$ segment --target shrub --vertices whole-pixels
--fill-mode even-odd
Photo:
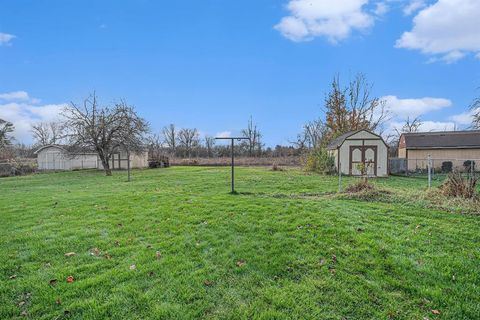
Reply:
[[[464,166],[466,172],[470,172],[475,171],[475,165],[476,165],[475,161],[471,160],[468,160],[463,163],[463,167]]]
[[[356,193],[368,190],[373,190],[374,188],[374,186],[367,181],[369,180],[362,179],[356,183],[353,184],[348,186],[345,191],[349,193]]]
[[[148,165],[149,163],[149,168],[161,168],[168,167],[170,166],[169,162],[169,158],[165,156],[161,156],[159,157],[154,158],[150,160],[149,159]]]
[[[180,165],[185,166],[195,166],[199,165],[199,163],[196,159],[192,159],[188,158],[186,159],[182,159],[182,160],[180,164]]]
[[[21,163],[13,161],[9,163],[4,163],[0,164],[0,177],[18,176],[30,174],[35,173],[37,170],[37,166],[33,163]]]
[[[272,165],[272,166],[271,170],[274,171],[284,171],[284,169],[278,165],[276,161],[274,161]]]
[[[472,177],[466,178],[462,176],[460,172],[453,172],[448,175],[446,180],[444,182],[440,187],[444,195],[450,197],[459,197],[468,199],[477,197],[478,196],[476,191],[477,179],[476,177]]]
[[[335,172],[335,162],[334,157],[328,154],[328,151],[324,148],[316,148],[308,153],[306,158],[306,162],[304,168],[306,171],[315,172],[323,174],[329,174]]]
[[[450,161],[444,161],[446,162],[442,162],[442,168],[441,166],[442,173],[448,173],[452,172],[453,167],[453,163]]]

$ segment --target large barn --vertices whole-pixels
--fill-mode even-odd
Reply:
[[[103,169],[103,166],[99,158],[97,153],[89,152],[77,152],[73,153],[68,151],[66,147],[59,145],[47,145],[40,148],[36,151],[38,168],[40,170],[69,170],[92,169]],[[128,158],[125,151],[117,151],[109,160],[110,169],[127,169],[128,165]],[[139,154],[131,153],[130,156],[130,164],[131,168],[144,168],[148,167],[148,152],[146,151]]]
[[[430,132],[410,133],[405,133],[400,136],[398,148],[398,157],[406,159],[408,163],[408,170],[413,171],[426,168],[428,156],[432,159],[434,167],[441,167],[443,162],[452,162],[453,169],[462,170],[466,161],[474,161],[480,164],[480,130],[473,130],[471,131]]]
[[[341,171],[344,175],[362,175],[362,168],[370,176],[376,176],[383,177],[388,176],[388,147],[382,137],[374,133],[367,130],[357,130],[343,134],[332,141],[328,146],[329,153],[335,158],[335,163],[336,169]]]

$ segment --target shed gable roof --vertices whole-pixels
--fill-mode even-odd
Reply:
[[[469,131],[461,131],[439,132],[403,133],[406,149],[438,149],[447,148],[451,149],[474,148],[480,148],[480,130],[473,130]]]
[[[357,130],[351,131],[341,135],[338,137],[332,140],[327,147],[330,150],[334,150],[339,148],[344,142],[344,141],[358,133],[362,132],[366,132],[376,137],[380,140],[385,143],[382,137],[368,130],[364,129],[361,129]],[[363,138],[359,138],[360,141]]]
[[[40,152],[45,149],[52,148],[54,148],[59,149],[63,151],[68,152],[64,147],[60,145],[51,144],[49,145],[45,145],[41,147],[34,152],[34,154],[38,154]]]

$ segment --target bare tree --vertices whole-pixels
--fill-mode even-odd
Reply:
[[[475,98],[470,107],[470,109],[472,112],[472,128],[475,129],[480,129],[480,97],[476,98],[476,100]]]
[[[398,139],[402,133],[412,133],[419,132],[419,128],[422,126],[423,122],[417,117],[412,120],[408,117],[400,130],[396,127],[395,129]]]
[[[64,109],[63,116],[65,117],[69,130],[70,147],[75,148],[87,148],[95,150],[97,152],[107,176],[112,175],[109,160],[113,154],[122,148],[129,154],[132,152],[139,152],[142,146],[143,137],[148,131],[148,124],[145,120],[138,116],[133,107],[128,105],[123,101],[114,105],[113,107],[99,106],[95,93],[92,95],[85,99],[82,106],[72,103]]]
[[[386,102],[370,95],[373,88],[373,85],[369,83],[364,74],[360,73],[349,83],[348,92],[350,109],[349,107],[350,116],[349,116],[350,128],[354,130],[357,129],[368,129],[372,131],[379,130],[382,124],[389,118],[389,114],[385,107],[386,107]]]
[[[170,124],[169,126],[165,126],[162,130],[162,132],[166,146],[170,149],[171,154],[174,156],[176,152],[177,145],[178,139],[177,131],[174,124]]]
[[[263,145],[261,142],[262,135],[256,124],[253,121],[252,117],[250,117],[247,127],[241,131],[243,136],[248,138],[250,139],[246,141],[248,148],[248,153],[249,157],[254,156],[254,153],[260,154],[262,149]]]
[[[65,128],[63,123],[59,122],[40,122],[31,126],[31,130],[34,140],[37,145],[41,145],[56,144],[61,142],[61,140],[65,138]]]
[[[211,136],[205,136],[204,140],[205,142],[205,146],[207,153],[207,157],[211,158],[212,156],[213,158],[213,150],[215,146],[215,138]]]
[[[179,147],[181,147],[184,151],[184,156],[188,157],[189,159],[191,156],[192,150],[198,146],[200,142],[198,130],[195,128],[191,129],[187,128],[182,128],[178,133],[178,137]]]
[[[164,148],[163,147],[163,138],[158,134],[152,134],[147,137],[148,148],[149,150],[149,155],[151,159],[155,159],[156,160],[160,159],[163,155]]]
[[[14,125],[6,120],[0,119],[0,150],[2,150],[8,146],[12,144],[13,138],[11,134],[14,130]]]
[[[335,77],[331,85],[331,89],[325,101],[326,113],[326,126],[329,130],[330,138],[333,138],[349,131],[363,129],[367,129],[373,131],[377,131],[381,129],[383,124],[388,120],[389,114],[386,108],[386,102],[375,97],[370,96],[373,86],[369,83],[364,75],[360,73],[352,80],[346,88],[341,86],[338,76]]]
[[[309,148],[317,148],[321,146],[326,142],[326,138],[328,130],[325,124],[322,120],[318,119],[307,123],[304,127],[304,133],[306,144]]]

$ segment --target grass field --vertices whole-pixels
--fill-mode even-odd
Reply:
[[[69,172],[0,179],[0,319],[20,318],[43,319],[213,319],[480,319],[480,216],[455,214],[429,208],[413,197],[408,201],[363,201],[343,198],[334,194],[338,189],[337,178],[303,174],[300,170],[274,172],[264,168],[237,168],[237,195],[229,194],[229,172],[227,168],[174,167],[167,169],[134,171],[132,183],[127,183],[125,173],[115,173],[113,177],[105,177],[99,172]],[[378,180],[377,184],[395,191],[421,195],[425,190],[425,180],[396,177]],[[67,252],[75,252],[74,256],[66,257]],[[345,177],[344,185],[353,181]],[[74,282],[66,281],[72,275]]]

